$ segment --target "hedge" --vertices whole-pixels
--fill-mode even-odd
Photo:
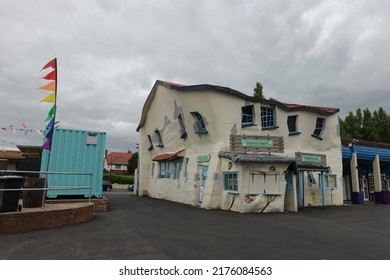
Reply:
[[[122,175],[113,175],[115,174],[110,175],[109,173],[105,173],[104,175],[103,173],[103,180],[110,180],[114,185],[114,183],[121,184],[134,184],[134,176]]]

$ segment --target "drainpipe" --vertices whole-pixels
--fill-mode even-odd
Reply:
[[[321,172],[320,177],[319,175],[319,180],[320,188],[322,192],[322,206],[325,211],[326,209],[326,195],[324,183],[324,172]]]

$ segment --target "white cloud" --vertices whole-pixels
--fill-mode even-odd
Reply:
[[[265,97],[272,97],[288,102],[339,107],[342,112],[368,107],[374,110],[381,106],[389,112],[390,102],[388,96],[390,86],[388,65],[390,38],[388,29],[390,4],[385,0],[329,1],[238,1],[230,0],[200,1],[178,0],[157,1],[135,0],[118,1],[88,0],[83,1],[69,0],[8,1],[0,0],[0,52],[0,127],[26,122],[31,128],[44,128],[43,122],[50,108],[49,104],[35,104],[48,93],[36,89],[45,81],[37,79],[43,74],[39,70],[50,59],[58,57],[58,117],[61,127],[103,131],[107,132],[107,148],[113,150],[135,149],[137,138],[136,130],[143,104],[155,81],[159,79],[188,84],[208,83],[231,87],[251,96],[256,81],[263,82]],[[41,144],[41,136],[0,133],[0,140],[25,144]]]

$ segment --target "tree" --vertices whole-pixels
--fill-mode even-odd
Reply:
[[[360,139],[362,138],[361,131],[361,125],[362,127],[361,120],[361,111],[359,108],[356,112],[356,116],[351,112],[350,111],[348,115],[345,119],[345,120],[340,122],[340,126],[341,136],[345,138]]]
[[[257,81],[256,86],[254,89],[253,96],[254,97],[259,100],[263,100],[265,99],[263,95],[263,87],[261,83]]]
[[[133,154],[131,158],[128,162],[128,174],[130,175],[134,175],[135,170],[138,166],[138,152],[137,152]]]
[[[371,141],[378,141],[380,140],[378,134],[378,127],[375,126],[375,123],[371,113],[369,109],[367,107],[363,112],[362,131],[362,135],[363,139]]]
[[[341,137],[345,138],[362,139],[362,140],[377,141],[386,143],[390,143],[390,115],[387,114],[383,108],[380,108],[372,114],[370,110],[367,108],[363,111],[359,108],[358,108],[355,115],[351,112],[346,116],[344,120],[339,119]]]
[[[390,143],[390,116],[386,113],[382,107],[380,107],[378,111],[374,111],[373,116],[375,127],[379,129],[378,132],[378,136],[381,142],[383,142]]]

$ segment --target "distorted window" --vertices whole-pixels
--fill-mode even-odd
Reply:
[[[206,126],[202,116],[199,112],[191,112],[191,115],[195,118],[196,122],[197,129],[196,129],[195,133],[200,134],[206,134],[207,132]]]
[[[161,135],[159,130],[155,130],[155,132],[157,139],[158,142],[157,147],[164,147],[164,146]]]
[[[241,108],[242,110],[242,123],[241,121],[242,127],[246,127],[253,126],[254,124],[254,114],[253,105],[248,105],[250,106],[245,106]]]
[[[288,116],[287,121],[287,122],[289,133],[290,136],[297,135],[301,134],[300,133],[298,130],[298,125],[297,123],[298,119],[298,115],[291,115],[293,116]]]
[[[179,179],[180,177],[180,175],[182,167],[183,159],[180,159],[176,161],[175,160],[173,169],[174,171],[173,178],[175,179]]]
[[[178,118],[180,129],[179,134],[180,132],[180,138],[184,139],[187,135],[183,119],[181,113],[178,117]]]
[[[152,162],[151,167],[151,176],[153,179],[154,176],[154,172],[155,164],[156,163]]]
[[[147,135],[149,146],[148,145],[148,150],[154,149],[153,148],[153,143],[150,135]]]
[[[323,131],[325,126],[325,119],[323,118],[317,117],[316,121],[316,125],[313,133],[314,134],[310,135],[320,140],[324,140],[322,138]]]
[[[170,178],[170,162],[168,161],[160,161],[159,164],[159,178]]]
[[[185,158],[184,174],[185,177],[189,176],[188,175],[187,171],[188,169],[189,158]]]
[[[223,189],[226,191],[237,192],[238,190],[238,182],[237,177],[238,172],[223,172],[222,174],[223,178],[222,182],[223,186]]]
[[[277,128],[276,126],[276,122],[275,109],[276,108],[272,107],[261,106],[261,123],[262,129],[272,129]]]

